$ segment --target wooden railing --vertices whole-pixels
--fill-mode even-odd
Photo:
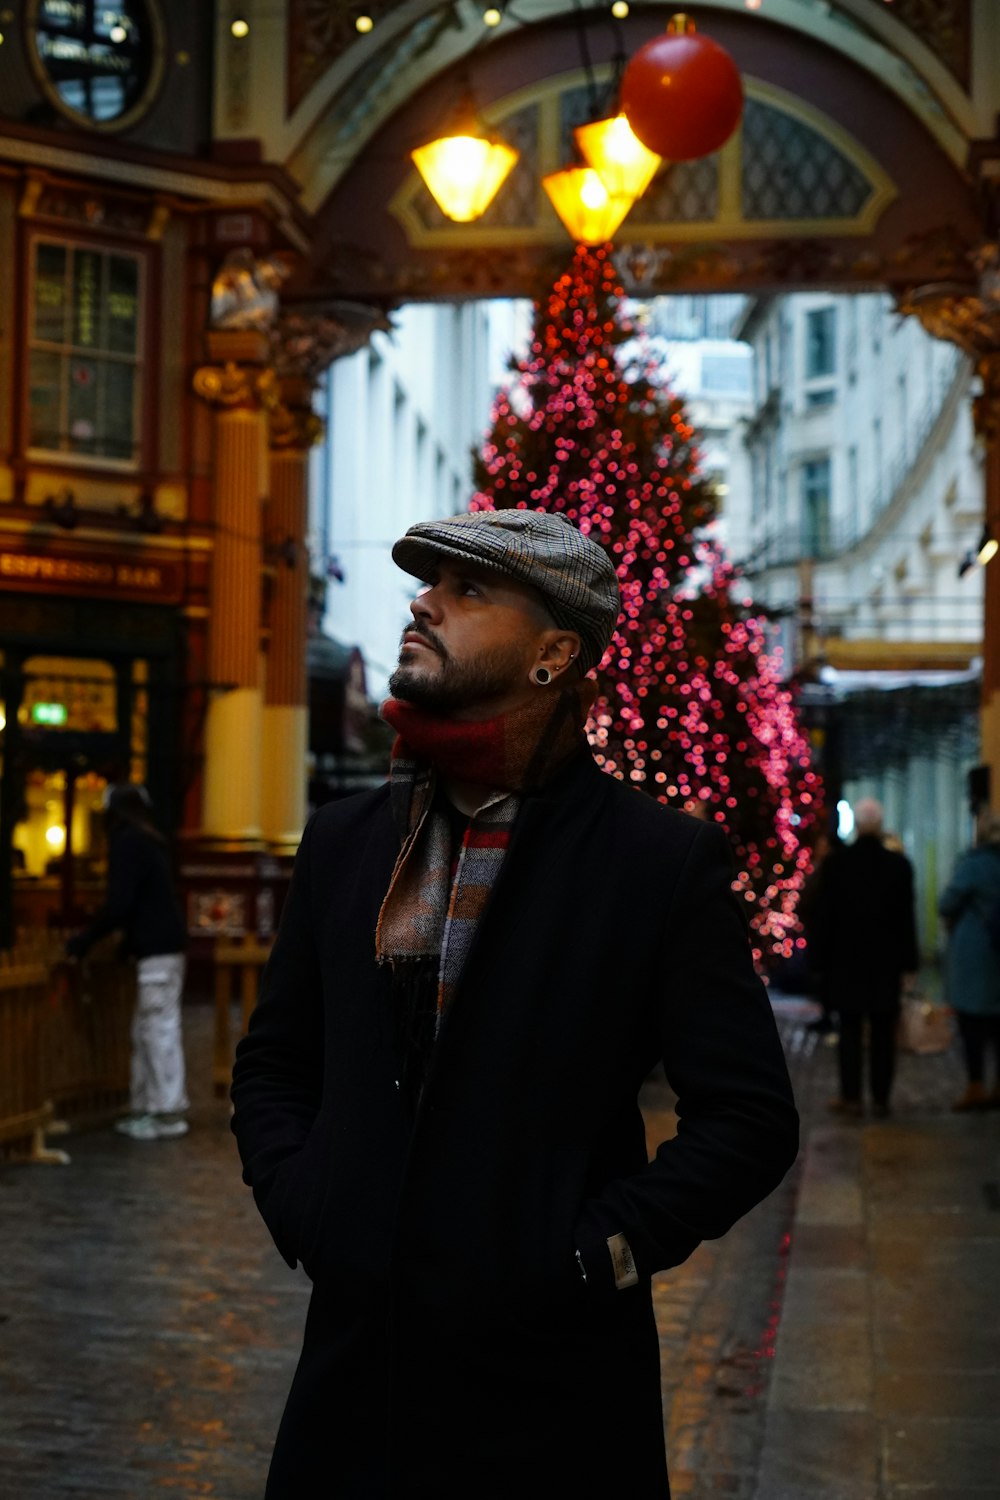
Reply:
[[[46,1145],[45,1134],[66,1131],[68,1121],[116,1113],[128,1100],[130,1057],[130,1024],[135,992],[135,966],[100,957],[84,964],[70,964],[64,960],[65,934],[44,929],[22,932],[14,949],[0,954],[0,1159],[26,1159],[34,1161],[69,1161],[67,1155]]]
[[[51,1123],[54,1111],[46,1090],[43,1066],[43,1030],[49,998],[49,968],[43,963],[18,962],[6,953],[0,967],[0,1160],[21,1158],[44,1160],[63,1155],[50,1153],[45,1143],[45,1129]]]
[[[218,941],[214,949],[215,978],[215,1027],[213,1057],[213,1085],[216,1096],[222,1098],[229,1094],[236,1040],[245,1033],[257,997],[262,969],[270,953],[270,946],[258,943],[252,936],[238,942]],[[240,1027],[235,1040],[230,1036],[234,999],[238,1000],[240,1008]]]
[[[135,1003],[136,971],[134,963],[98,958],[81,963],[60,963],[52,970],[52,1005],[43,1043],[43,1064],[48,1095],[63,1120],[79,1120],[116,1114],[129,1102],[130,1026]]]

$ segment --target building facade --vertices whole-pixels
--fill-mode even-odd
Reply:
[[[3,17],[0,69],[0,699],[3,769],[0,797],[0,942],[10,942],[18,926],[77,923],[99,896],[104,852],[100,811],[108,783],[129,778],[148,785],[160,823],[176,844],[192,939],[270,931],[305,815],[307,520],[310,450],[320,431],[311,396],[332,357],[357,349],[385,319],[380,311],[328,299],[305,307],[278,300],[305,243],[294,184],[255,152],[220,140],[213,121],[215,7],[130,0],[106,9],[34,0]]]
[[[491,406],[512,354],[523,352],[530,330],[530,307],[522,301],[499,300],[444,304],[409,304],[393,314],[393,332],[374,334],[369,348],[332,365],[327,377],[328,422],[327,483],[315,522],[314,553],[336,556],[334,576],[326,591],[326,628],[339,639],[360,644],[365,658],[369,690],[376,699],[383,698],[396,658],[413,586],[391,561],[391,545],[412,523],[464,512],[471,496],[471,460],[489,425]]]
[[[736,328],[754,350],[754,402],[739,440],[749,460],[749,481],[742,493],[730,494],[731,545],[751,584],[753,596],[771,614],[818,741],[833,801],[875,794],[886,804],[888,824],[916,859],[924,946],[931,953],[937,944],[936,894],[971,832],[965,775],[980,760],[976,703],[983,635],[983,569],[968,561],[977,552],[983,525],[984,459],[971,420],[972,369],[962,354],[896,314],[889,298],[874,293],[847,297],[812,293],[750,301]]]

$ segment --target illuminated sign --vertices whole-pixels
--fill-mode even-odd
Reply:
[[[63,726],[67,720],[67,710],[65,704],[59,703],[35,702],[31,708],[31,718],[34,723],[49,726]]]
[[[106,597],[161,603],[179,601],[183,594],[183,566],[177,559],[125,558],[111,553],[91,551],[68,554],[52,551],[40,552],[22,551],[0,547],[0,593],[10,590]]]

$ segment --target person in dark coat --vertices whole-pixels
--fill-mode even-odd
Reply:
[[[105,900],[88,925],[67,942],[67,957],[82,959],[97,941],[115,931],[122,935],[122,952],[137,959],[137,994],[131,1029],[130,1114],[116,1123],[116,1130],[136,1140],[149,1141],[182,1136],[188,1132],[186,1078],[182,1036],[181,1005],[185,973],[185,929],[183,916],[173,885],[166,843],[153,821],[150,798],[145,788],[134,784],[110,785],[106,793],[104,815],[108,841],[108,878]]]
[[[951,1107],[958,1112],[1000,1107],[1000,949],[996,943],[1000,924],[1000,814],[986,812],[979,820],[977,845],[960,856],[948,886],[940,897],[939,908],[949,925],[946,971],[947,998],[956,1014],[965,1058],[968,1085]],[[993,1087],[988,1091],[985,1079],[988,1053],[993,1052]]]
[[[824,862],[815,917],[814,950],[827,981],[830,1007],[839,1014],[838,1048],[840,1095],[829,1104],[832,1111],[852,1116],[863,1115],[864,1027],[868,1027],[870,1088],[873,1115],[884,1118],[889,1113],[896,1058],[896,1038],[904,976],[915,974],[918,962],[912,866],[904,854],[885,848],[882,839],[883,809],[875,799],[864,798],[854,808],[856,836],[854,843],[831,854]]]
[[[797,1154],[797,1115],[771,1009],[754,967],[725,832],[662,806],[598,769],[583,732],[597,686],[587,675],[605,653],[621,606],[613,567],[603,550],[559,517],[513,510],[418,524],[393,549],[396,563],[421,580],[383,716],[397,732],[389,786],[322,807],[307,824],[256,1012],[236,1054],[232,1120],[249,1186],[280,1253],[314,1281],[304,1343],[271,1462],[266,1500],[335,1495],[338,1500],[493,1500],[602,1492],[669,1500],[651,1278],[726,1230],[777,1185]],[[659,1059],[678,1098],[679,1132],[648,1160],[638,1090]]]

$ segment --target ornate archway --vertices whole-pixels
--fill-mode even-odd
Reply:
[[[976,408],[978,430],[989,445],[986,517],[1000,533],[1000,143],[1000,6],[985,0],[770,0],[750,11],[743,0],[707,0],[689,8],[697,23],[730,50],[746,79],[748,103],[740,133],[715,158],[668,166],[619,231],[619,266],[627,288],[640,292],[885,287],[934,334],[956,341],[974,360],[984,388]],[[637,2],[619,28],[611,25],[608,6],[561,0],[516,0],[497,29],[487,33],[474,0],[371,0],[372,32],[359,38],[350,10],[311,0],[288,0],[278,13],[262,0],[250,10],[254,49],[239,48],[221,18],[216,116],[218,135],[253,140],[258,154],[294,180],[300,257],[284,298],[304,305],[356,298],[385,308],[406,300],[534,294],[566,257],[568,243],[538,186],[541,174],[557,165],[588,103],[587,72],[598,79],[662,27],[675,6]],[[521,163],[483,221],[464,227],[443,221],[410,168],[408,151],[435,132],[464,84],[469,84],[486,119],[500,124],[522,149]],[[985,759],[1000,765],[1000,570],[988,583],[983,730]]]

